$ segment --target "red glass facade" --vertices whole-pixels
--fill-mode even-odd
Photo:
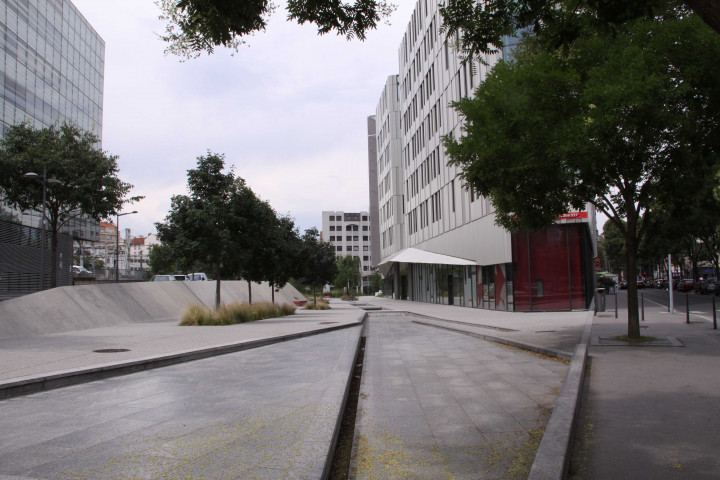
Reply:
[[[591,265],[587,265],[591,258],[587,226],[583,224],[558,225],[534,232],[520,232],[512,235],[514,278],[514,302],[516,311],[532,311],[569,310],[586,308],[589,297],[588,293],[592,280],[586,276],[592,275]]]

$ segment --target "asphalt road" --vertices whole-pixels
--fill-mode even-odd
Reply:
[[[716,309],[720,309],[720,297],[716,297],[712,295],[697,294],[693,292],[684,293],[675,291],[673,292],[673,302],[675,313],[685,313],[689,306],[691,320],[705,320],[711,322],[713,321],[713,298],[716,304]],[[667,311],[669,302],[669,295],[667,290],[663,289],[638,289],[638,303],[646,309],[661,310]],[[618,309],[627,309],[627,290],[620,290],[617,295],[606,295],[606,311],[613,311],[615,307],[615,300],[617,300]]]

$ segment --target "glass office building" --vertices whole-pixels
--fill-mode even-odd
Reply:
[[[83,130],[93,132],[101,141],[104,71],[104,41],[69,0],[0,0],[0,135],[4,136],[9,126],[21,122],[27,122],[37,129],[68,121]],[[40,212],[19,212],[4,203],[0,191],[0,219],[11,232],[16,232],[12,225],[21,225],[23,234],[3,235],[0,239],[0,299],[34,291],[39,281],[40,263],[39,242],[26,240],[39,236]],[[72,254],[72,240],[99,241],[99,222],[79,216],[63,228],[59,244],[61,261],[58,267],[58,286],[71,283],[70,269]],[[48,261],[45,265],[47,275]]]
[[[73,122],[82,130],[91,131],[100,138],[102,134],[102,113],[104,70],[104,42],[69,0],[0,0],[0,103],[3,135],[8,126],[21,121],[27,121],[36,127],[44,127],[67,120]]]

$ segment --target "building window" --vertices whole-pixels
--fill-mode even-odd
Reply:
[[[362,216],[362,221],[368,221],[368,217],[366,216]]]
[[[333,226],[331,226],[329,227],[330,231],[335,231],[335,227]]]
[[[359,241],[359,237],[357,236],[353,236],[353,241],[357,241],[355,242]]]
[[[352,239],[352,237],[350,236],[346,236],[346,241],[351,241]]]
[[[363,251],[369,251],[369,247],[367,246],[363,246]]]
[[[342,246],[337,246],[336,249],[336,251],[342,251]]]
[[[369,231],[369,229],[367,225],[364,225],[362,229],[364,231]]]
[[[329,221],[334,221],[335,219],[335,217],[333,216],[329,216]]]
[[[357,246],[354,246],[352,247],[353,251],[359,251],[359,246],[355,245]]]
[[[363,256],[363,261],[369,261],[369,256]]]
[[[352,251],[352,246],[347,246],[346,249],[346,251]]]
[[[366,271],[368,270],[368,267],[367,266],[363,266],[363,270]]]
[[[369,241],[369,237],[367,236],[363,236],[363,241]]]

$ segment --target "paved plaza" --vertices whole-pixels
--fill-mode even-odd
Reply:
[[[646,305],[643,335],[674,338],[679,347],[604,346],[597,339],[626,333],[625,314],[580,312],[510,313],[364,297],[361,302],[383,310],[367,312],[347,302],[333,302],[331,311],[319,312],[300,310],[295,316],[227,327],[179,327],[167,321],[121,325],[52,334],[0,338],[0,393],[17,384],[35,385],[36,393],[7,395],[0,403],[0,480],[45,479],[122,479],[327,478],[330,458],[361,335],[366,337],[350,479],[524,478],[546,424],[551,425],[568,384],[564,378],[569,366],[547,355],[570,359],[577,344],[588,342],[589,360],[577,436],[568,478],[584,480],[631,479],[720,479],[720,393],[720,335],[705,316],[693,315],[688,325],[683,313],[669,314],[658,306]],[[107,378],[113,368],[131,364],[154,369]],[[159,368],[152,361],[168,357],[185,362]],[[49,382],[50,377],[80,383],[59,388]],[[193,361],[199,350],[216,356]],[[533,348],[540,355],[497,343]],[[92,370],[98,378],[79,376]]]
[[[568,367],[563,363],[461,334],[413,322],[413,315],[370,314],[366,330],[365,356],[355,432],[352,479],[371,480],[411,478],[428,480],[526,478],[541,436],[556,400]],[[513,475],[525,471],[524,477]]]

